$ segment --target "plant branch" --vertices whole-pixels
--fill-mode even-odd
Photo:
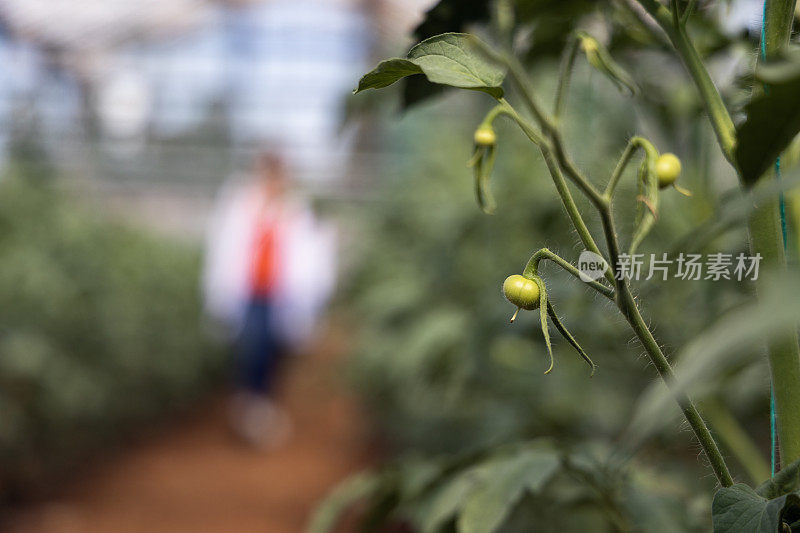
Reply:
[[[662,379],[673,395],[700,444],[720,484],[724,487],[733,486],[733,480],[722,455],[714,439],[696,407],[688,395],[675,386],[675,380],[674,373],[666,357],[644,321],[626,282],[621,282],[618,286],[618,305],[645,349],[650,359]]]
[[[720,146],[726,158],[733,164],[734,158],[733,153],[736,142],[735,126],[716,86],[710,76],[699,54],[687,34],[683,26],[674,26],[671,11],[656,0],[636,0],[656,22],[665,33],[684,64],[698,90]],[[622,3],[636,16],[641,17],[641,13],[626,3]],[[645,20],[645,27],[649,26]]]
[[[629,142],[612,174],[604,194],[605,199],[610,202],[620,179],[623,173],[634,153],[636,149],[641,148],[647,153],[649,157],[654,158],[658,157],[658,152],[649,140],[639,136],[635,136]]]
[[[777,427],[782,461],[788,464],[800,458],[800,416],[797,411],[800,404],[800,349],[796,327],[791,327],[768,339],[767,346],[777,420]],[[761,254],[763,268],[781,271],[786,271],[785,243],[781,226],[779,200],[772,199],[757,205],[749,221],[752,254]],[[795,0],[766,0],[762,50],[766,60],[782,53],[788,45],[793,19]],[[756,290],[760,290],[761,282],[757,281]]]
[[[564,171],[577,186],[586,194],[600,213],[604,232],[608,245],[612,268],[606,270],[606,277],[615,287],[616,303],[643,345],[662,379],[672,392],[704,451],[720,484],[726,487],[733,485],[733,480],[717,445],[701,416],[688,395],[674,386],[674,373],[667,359],[641,316],[624,276],[617,277],[613,274],[619,266],[619,246],[611,211],[611,201],[599,193],[577,169],[567,155],[559,128],[537,103],[523,67],[514,55],[508,54],[503,57],[514,82],[522,94],[526,104],[552,145],[553,154],[548,143],[537,143],[553,176],[562,199],[584,243],[591,242],[595,254],[597,249],[563,181],[560,170]],[[708,105],[709,115],[716,118],[718,137],[728,143],[730,154],[733,149],[733,125],[716,88],[695,51],[688,62],[692,65],[689,69],[704,94],[716,95],[721,111],[716,104]],[[667,17],[667,32],[671,39],[675,36],[684,51],[692,51],[693,47],[680,29],[671,26],[672,19],[669,10],[655,0],[641,0],[645,7],[658,8],[657,12]],[[527,129],[533,129],[509,106],[509,111],[514,113],[513,117],[528,135]]]
[[[542,138],[540,133],[527,121],[517,113],[509,103],[503,100],[502,102],[505,107],[504,114],[513,119],[531,141],[539,147],[545,162],[567,213],[582,242],[586,249],[604,258],[604,256],[586,225],[552,152],[549,143]],[[615,285],[614,274],[608,269],[605,274],[607,280],[613,285]]]
[[[800,351],[796,329],[792,327],[775,335],[766,342],[777,418],[777,426],[782,460],[785,464],[800,459],[800,415],[798,409],[800,405]],[[751,254],[760,254],[762,258],[762,268],[786,271],[786,260],[779,214],[779,201],[771,198],[757,206],[749,222]],[[757,279],[755,291],[759,292],[761,284]]]
[[[618,272],[619,264],[619,247],[611,209],[610,201],[601,212],[601,219],[616,274],[616,303],[645,349],[656,370],[674,397],[704,451],[719,482],[724,488],[733,485],[733,480],[717,444],[696,407],[687,393],[676,387],[673,369],[643,318],[628,285],[626,277],[623,272]]]
[[[543,260],[547,259],[557,264],[574,277],[584,282],[604,296],[610,299],[614,300],[614,289],[596,281],[585,282],[581,276],[581,272],[573,265],[550,250],[546,248],[542,248],[533,254],[529,260],[523,272],[523,276],[537,275],[538,271],[539,263]]]
[[[687,23],[689,18],[695,9],[697,0],[689,0],[689,1],[682,15],[681,20],[684,25]]]
[[[679,12],[679,8],[678,4],[679,0],[670,0],[670,6],[671,4],[670,10],[672,15],[673,27],[677,29],[681,29],[681,24]]]
[[[580,43],[580,39],[576,37],[569,42],[562,56],[561,64],[560,68],[559,79],[554,107],[554,116],[556,121],[560,121],[566,101],[566,98],[572,75],[573,69]]]
[[[559,165],[565,173],[592,202],[597,208],[601,207],[604,201],[600,193],[576,167],[567,155],[562,136],[560,131],[552,118],[548,116],[536,99],[526,73],[518,59],[512,55],[506,55],[503,59],[509,70],[512,79],[522,95],[524,101],[535,119],[552,143],[553,152]]]
[[[781,449],[784,460],[789,462],[800,458],[800,418],[797,414],[797,407],[800,403],[800,351],[796,329],[792,329],[768,342],[768,354],[776,400],[776,408]],[[733,162],[736,139],[733,124],[721,98],[698,54],[683,28],[676,29],[671,26],[668,10],[655,0],[636,0],[655,20],[668,37],[687,68],[699,91],[722,151],[729,161]],[[786,268],[783,240],[778,220],[778,201],[768,201],[758,207],[749,224],[752,252],[762,254],[765,267]],[[765,12],[764,49],[766,58],[779,54],[787,45],[791,31],[796,0],[767,0]],[[638,16],[638,12],[626,4],[631,11]]]

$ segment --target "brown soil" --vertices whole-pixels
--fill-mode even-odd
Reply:
[[[303,531],[315,505],[338,481],[368,465],[372,454],[366,448],[362,421],[355,403],[342,391],[335,356],[321,354],[341,351],[326,349],[315,355],[297,357],[290,363],[284,385],[283,403],[293,419],[294,431],[290,442],[271,452],[259,452],[240,443],[232,436],[227,423],[227,399],[222,396],[196,416],[171,427],[93,468],[52,500],[17,511],[6,531],[13,533],[249,533],[278,533]]]

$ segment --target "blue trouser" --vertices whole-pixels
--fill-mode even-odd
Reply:
[[[236,342],[237,354],[236,385],[241,389],[264,395],[271,394],[275,379],[275,375],[286,352],[285,348],[277,332],[272,324],[272,316],[274,312],[274,307],[267,299],[255,298],[248,303],[245,315],[243,327]]]

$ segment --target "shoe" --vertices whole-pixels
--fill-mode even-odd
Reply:
[[[239,438],[252,447],[264,451],[270,451],[278,448],[284,444],[290,439],[292,432],[292,425],[288,414],[267,397],[250,393],[237,393],[231,403],[230,419],[233,431]]]

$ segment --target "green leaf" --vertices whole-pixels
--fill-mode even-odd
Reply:
[[[421,529],[423,533],[432,533],[437,531],[460,510],[464,503],[466,496],[478,481],[476,469],[472,468],[457,474],[431,496],[430,507],[423,518]]]
[[[795,513],[800,507],[800,498],[795,494],[786,495],[770,500],[759,495],[751,488],[743,484],[736,484],[730,487],[720,489],[715,495],[712,505],[712,520],[714,533],[779,533],[784,530],[781,526],[783,517],[790,509]]]
[[[427,11],[423,20],[413,31],[413,35],[416,41],[421,41],[439,34],[454,32],[463,32],[468,25],[488,20],[490,15],[490,0],[472,0],[468,2],[461,0],[441,0]],[[444,90],[445,86],[429,84],[424,77],[409,77],[404,80],[402,96],[402,107],[406,109],[430,97],[441,94]]]
[[[342,514],[356,502],[374,493],[379,485],[379,477],[370,473],[362,473],[354,476],[338,485],[315,510],[309,525],[307,529],[308,533],[326,533],[334,530]]]
[[[780,70],[776,67],[766,71],[766,77],[770,82],[766,90],[755,96],[745,108],[747,119],[737,127],[737,144],[734,151],[734,157],[746,187],[750,187],[774,164],[776,159],[790,143],[800,130],[800,69],[794,69],[794,76],[787,75],[793,71],[787,67]],[[773,74],[780,71],[784,74]]]
[[[407,76],[418,74],[422,74],[423,70],[416,64],[406,59],[392,58],[381,62],[371,71],[362,77],[357,88],[356,93],[371,88],[378,89],[386,87]]]
[[[409,52],[406,59],[394,58],[382,62],[374,69],[361,78],[355,93],[368,89],[378,89],[388,86],[405,77],[422,73],[430,82],[455,87],[486,92],[497,99],[504,95],[501,85],[505,76],[505,70],[487,57],[483,50],[488,47],[472,35],[459,33],[447,33],[426,39],[412,48]]]
[[[558,469],[560,465],[560,460],[555,452],[543,450],[526,450],[514,456],[486,465],[482,482],[475,485],[473,490],[468,494],[458,521],[458,529],[460,533],[491,533],[501,526],[526,490],[534,494],[538,493]]]
[[[769,499],[777,497],[800,489],[800,459],[780,469],[773,478],[768,480],[758,487],[756,491],[759,495]]]

